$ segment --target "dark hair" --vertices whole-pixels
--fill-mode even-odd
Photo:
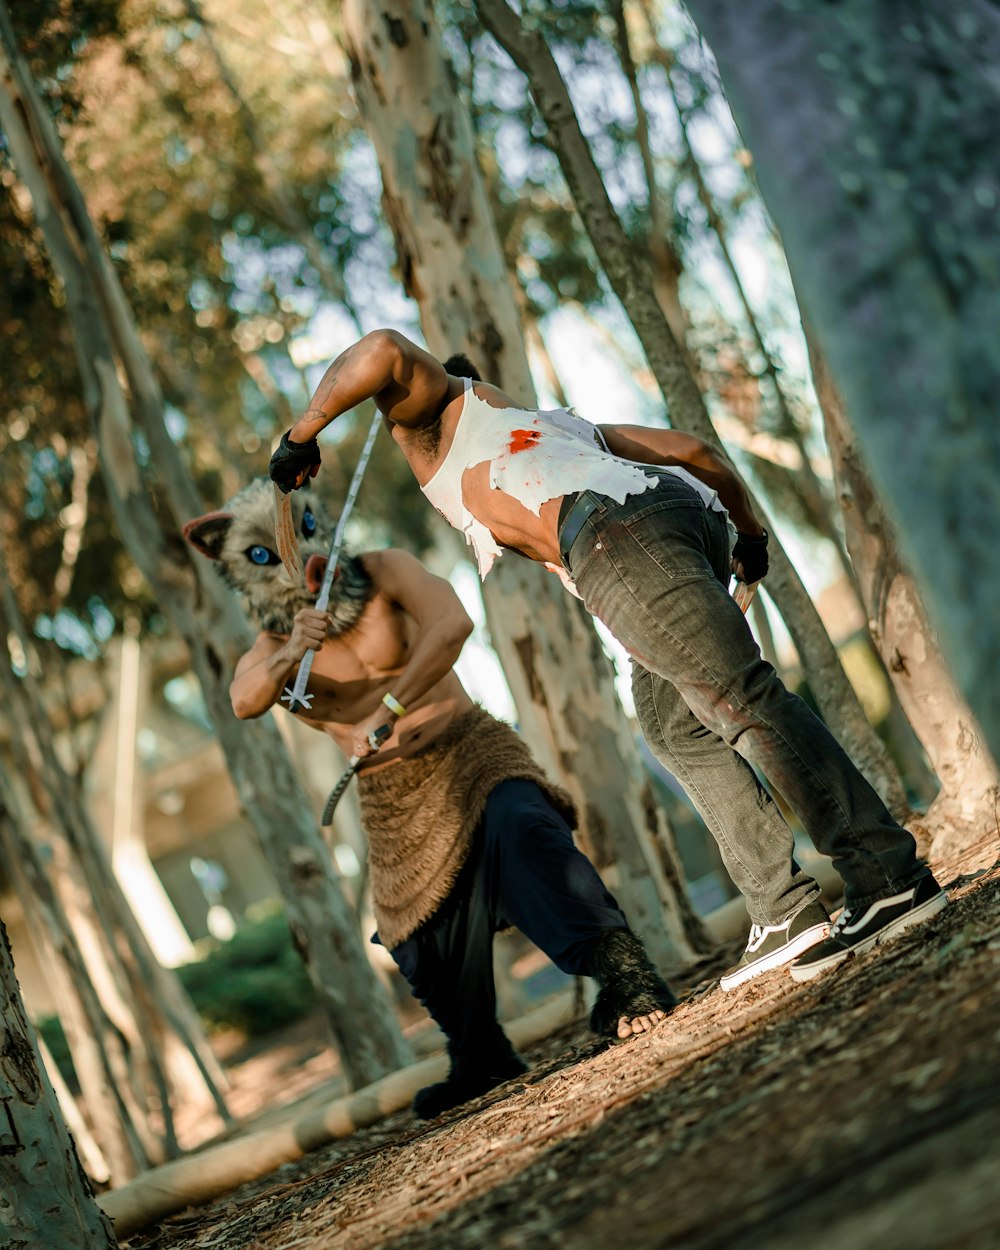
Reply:
[[[458,377],[466,377],[476,381],[482,381],[480,373],[464,353],[455,353],[442,363],[447,374]]]

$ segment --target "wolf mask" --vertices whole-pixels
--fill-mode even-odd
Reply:
[[[229,586],[242,597],[255,623],[264,631],[290,635],[297,611],[314,606],[326,570],[333,527],[321,502],[304,490],[292,494],[292,515],[304,562],[302,580],[292,581],[275,551],[273,492],[271,481],[263,477],[253,480],[219,511],[188,521],[183,528],[184,537],[203,554],[216,561],[220,574]],[[359,559],[342,551],[331,590],[328,611],[332,619],[330,637],[345,633],[356,624],[373,592],[372,580]]]

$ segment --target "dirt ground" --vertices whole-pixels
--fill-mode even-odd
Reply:
[[[529,1076],[428,1125],[402,1112],[206,1206],[174,1217],[124,1243],[132,1250],[472,1250],[484,1247],[574,1250],[754,1248],[780,1250],[998,1250],[1000,1244],[1000,863],[993,847],[948,868],[952,905],[922,928],[805,986],[779,971],[725,997],[717,988],[722,961],[702,968],[678,1009],[652,1035],[608,1047],[594,1041],[581,1020],[529,1049]]]

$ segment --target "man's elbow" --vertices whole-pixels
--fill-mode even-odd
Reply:
[[[449,620],[444,630],[444,637],[443,642],[446,648],[453,651],[456,657],[474,630],[474,625],[470,617],[463,612],[461,616],[456,616]]]
[[[257,718],[262,714],[262,710],[244,696],[232,689],[230,689],[230,702],[235,717],[240,720],[245,720]]]
[[[360,340],[360,344],[375,355],[389,367],[393,366],[403,353],[408,341],[398,331],[388,328],[379,328],[368,333]]]

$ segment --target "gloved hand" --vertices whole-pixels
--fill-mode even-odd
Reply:
[[[738,533],[732,552],[732,570],[737,579],[748,584],[761,580],[767,574],[769,565],[767,551],[768,535],[766,531],[759,537]]]
[[[297,443],[289,440],[289,430],[282,437],[270,460],[269,467],[270,478],[276,483],[284,494],[301,487],[308,477],[314,477],[318,471],[321,463],[321,458],[318,444],[315,438],[305,443]]]

